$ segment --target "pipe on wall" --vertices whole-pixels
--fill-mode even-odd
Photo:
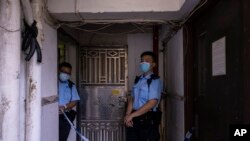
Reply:
[[[19,82],[20,78],[20,56],[21,52],[20,48],[21,44],[21,39],[20,27],[21,29],[20,20],[20,0],[0,0],[0,12],[1,10],[0,17],[0,141],[19,141],[20,137],[19,133],[20,131],[20,125],[19,118],[20,114],[19,107],[19,97],[20,99],[19,90],[20,86]]]

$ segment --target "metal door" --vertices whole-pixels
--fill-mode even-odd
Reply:
[[[89,141],[123,141],[125,138],[125,129],[122,123],[123,118],[125,110],[126,95],[127,69],[127,52],[125,46],[115,46],[110,47],[82,47],[80,50],[80,59],[79,63],[80,69],[80,80],[80,90],[79,88],[81,99],[79,108],[80,114],[80,121],[81,132],[91,140]]]

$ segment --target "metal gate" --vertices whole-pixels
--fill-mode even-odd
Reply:
[[[127,50],[125,46],[113,47],[82,47],[80,50],[79,72],[80,88],[79,90],[81,98],[79,109],[80,113],[80,121],[81,132],[91,140],[89,141],[121,141],[125,140],[125,132],[123,122],[123,118],[125,110],[126,95],[127,69]]]

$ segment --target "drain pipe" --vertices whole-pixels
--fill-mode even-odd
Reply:
[[[40,141],[41,139],[41,64],[36,61],[37,56],[36,52],[29,62],[27,62],[27,87],[26,104],[25,128],[26,126],[25,134],[25,141]],[[41,47],[42,35],[42,4],[43,4],[41,0],[32,0],[31,4],[29,0],[22,0],[23,9],[26,22],[30,25],[33,23],[34,19],[35,19],[37,23],[38,33],[37,40]]]
[[[20,84],[19,86],[20,60],[21,35],[20,30],[21,27],[20,22],[20,4],[19,0],[0,0],[0,12],[1,10],[0,17],[0,141],[19,141],[20,138],[19,133],[20,128],[19,117],[20,113],[19,108],[19,90]]]

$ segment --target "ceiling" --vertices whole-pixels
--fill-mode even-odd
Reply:
[[[68,6],[70,9],[65,9],[59,5],[52,4],[56,7],[49,6],[52,3],[48,3],[48,8],[49,13],[63,25],[62,27],[66,33],[73,37],[73,38],[78,39],[79,32],[84,36],[85,40],[91,40],[93,35],[100,35],[100,36],[104,35],[120,36],[121,34],[136,33],[145,33],[152,32],[152,26],[158,24],[162,24],[166,25],[164,30],[166,34],[170,34],[171,29],[173,25],[169,24],[168,25],[169,21],[182,21],[189,16],[196,6],[200,4],[201,0],[185,0],[178,11],[148,11],[140,12],[136,11],[118,12],[89,12],[78,10],[76,10],[72,7]],[[67,0],[59,0],[64,1],[70,2]],[[48,0],[51,1],[57,1],[55,0]],[[68,5],[71,3],[66,3]],[[174,0],[172,1],[178,1]]]
[[[181,20],[188,16],[189,14],[195,7],[200,1],[201,0],[185,0],[185,2],[181,5],[179,10],[175,11],[171,10],[167,11],[168,10],[162,11],[135,11],[127,10],[121,11],[115,10],[118,12],[111,12],[112,10],[101,11],[101,9],[99,13],[98,11],[92,12],[85,11],[81,9],[76,9],[77,5],[73,6],[69,5],[67,9],[64,8],[64,6],[60,6],[60,2],[56,4],[51,2],[57,0],[49,0],[48,3],[48,10],[51,15],[56,19],[62,22],[74,22],[83,21],[86,23],[110,22],[118,23],[121,22],[137,22],[135,23],[142,22],[163,22],[171,20]],[[173,0],[171,1],[175,1],[177,0]],[[78,1],[80,0],[75,0]]]

